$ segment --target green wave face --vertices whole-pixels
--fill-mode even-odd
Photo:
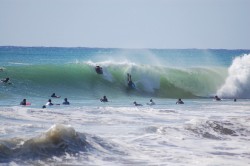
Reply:
[[[168,68],[160,66],[140,65],[129,63],[122,63],[118,64],[112,63],[106,63],[102,65],[104,73],[101,75],[96,73],[93,64],[89,63],[74,64],[69,64],[57,65],[53,64],[49,65],[38,65],[16,66],[11,66],[6,69],[4,73],[0,73],[1,78],[7,76],[11,78],[12,85],[7,87],[5,86],[1,86],[3,97],[11,93],[23,95],[40,96],[47,95],[54,92],[69,96],[82,96],[89,98],[105,95],[116,97],[121,97],[129,95],[148,96],[175,98],[193,98],[199,96],[205,97],[215,93],[218,88],[222,85],[227,75],[227,72],[225,68],[188,68],[184,69],[176,68]],[[136,89],[130,90],[127,86],[127,73],[132,74],[132,79],[136,86]]]

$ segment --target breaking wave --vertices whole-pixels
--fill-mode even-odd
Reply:
[[[25,166],[25,163],[29,163],[28,166],[34,160],[38,160],[49,161],[55,158],[64,158],[68,156],[74,157],[76,158],[80,156],[86,157],[91,154],[103,153],[107,153],[121,155],[125,155],[125,153],[119,150],[118,146],[112,143],[113,142],[108,142],[97,136],[92,135],[85,133],[76,132],[74,128],[70,126],[66,126],[61,124],[57,124],[52,126],[49,130],[35,137],[26,139],[18,137],[19,138],[12,138],[0,140],[0,163],[8,163],[12,161],[16,162],[21,161]]]
[[[75,154],[81,151],[87,151],[90,147],[89,143],[87,142],[84,134],[78,133],[71,127],[67,126],[59,125],[54,125],[45,133],[33,138],[25,140],[21,138],[14,138],[0,141],[0,162],[7,162],[13,159],[41,159],[48,158],[52,156],[60,156],[66,153]]]
[[[231,66],[229,67],[228,72],[228,76],[223,86],[218,90],[217,94],[223,97],[230,98],[250,98],[250,54],[245,54],[245,55],[238,57],[235,58]]]
[[[215,93],[217,89],[221,86],[226,76],[226,68],[220,68],[199,67],[193,68],[170,68],[161,66],[141,65],[126,62],[122,63],[108,62],[101,62],[97,65],[102,65],[104,71],[103,75],[97,74],[94,69],[96,63],[90,62],[86,62],[82,63],[75,63],[59,65],[37,65],[11,66],[7,67],[5,71],[0,73],[2,78],[5,75],[11,78],[13,85],[8,87],[0,86],[7,95],[11,92],[17,94],[35,96],[40,97],[54,92],[58,92],[62,95],[66,94],[67,96],[71,95],[74,96],[78,95],[83,96],[94,97],[101,96],[105,94],[111,96],[120,97],[118,96],[136,95],[143,96],[148,95],[152,96],[174,98],[178,97],[185,98],[193,98],[199,96],[207,97]],[[127,73],[132,73],[132,79],[136,86],[136,90],[129,90],[127,87]]]

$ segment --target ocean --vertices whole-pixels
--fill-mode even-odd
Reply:
[[[0,79],[10,78],[10,83],[0,82],[0,165],[123,165],[197,165],[201,166],[242,165],[250,165],[250,50],[200,49],[127,49],[105,48],[76,48],[44,47],[7,47],[0,47]],[[128,72],[135,86],[134,88],[128,87]],[[96,74],[95,66],[101,66],[104,74]],[[19,105],[24,98],[31,105],[23,106]],[[51,98],[53,106],[42,108]],[[64,98],[68,99],[71,105],[62,105]],[[103,96],[107,96],[109,102],[101,102],[100,100]],[[180,97],[185,104],[175,104]],[[53,92],[61,98],[52,98],[50,97]],[[156,105],[149,105],[150,98],[154,101]],[[213,99],[216,95],[220,97],[220,102]],[[143,106],[134,106],[133,101],[135,101]]]

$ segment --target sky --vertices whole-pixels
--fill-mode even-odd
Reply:
[[[191,48],[206,49],[210,48],[215,49],[250,49],[250,0],[0,0],[0,46],[37,46],[60,47],[81,47],[124,48],[163,48],[180,49]]]

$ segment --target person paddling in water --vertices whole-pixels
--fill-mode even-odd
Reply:
[[[31,105],[31,103],[26,101],[26,99],[23,99],[20,103],[20,105],[27,106]]]
[[[179,100],[175,103],[178,104],[184,104],[184,103],[181,99],[177,99]]]
[[[24,100],[20,102],[20,105],[27,105],[26,100],[27,99],[22,99]]]
[[[108,102],[108,100],[106,96],[103,96],[103,98],[99,100],[102,102]]]
[[[46,104],[42,106],[42,108],[46,108],[46,106],[60,105],[61,104],[56,104],[52,103],[52,100],[50,98]]]
[[[54,92],[51,96],[51,97],[56,98],[60,98],[62,96],[56,96]]]
[[[46,106],[51,106],[55,104],[53,104],[51,99],[50,98],[46,104]]]
[[[1,82],[6,83],[11,83],[9,81],[10,79],[8,77],[2,80],[1,81]]]
[[[156,104],[155,103],[155,101],[154,103],[153,99],[150,99],[150,102],[146,104],[151,106]]]
[[[221,101],[221,99],[216,95],[214,98],[214,100],[219,101]]]
[[[65,98],[63,103],[61,104],[66,105],[70,105],[70,104],[67,98]]]
[[[143,105],[138,103],[135,101],[132,103],[136,106],[143,106]]]

